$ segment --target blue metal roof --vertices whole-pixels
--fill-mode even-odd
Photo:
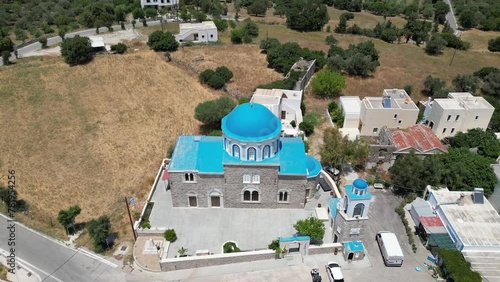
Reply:
[[[318,160],[311,156],[307,155],[306,156],[307,174],[307,176],[308,178],[315,177],[319,174],[322,168],[321,164]]]
[[[328,200],[329,210],[330,208],[330,213],[332,218],[335,219],[337,211],[337,205],[340,200],[339,198],[329,198]]]
[[[345,189],[350,199],[355,199],[364,200],[371,199],[371,195],[367,189],[365,192],[365,194],[361,195],[355,194],[353,191],[353,185],[352,185],[348,184],[350,185],[345,185]]]
[[[364,251],[365,249],[363,243],[360,241],[347,241],[349,242],[345,242],[344,245],[346,249],[347,252],[351,252]]]
[[[261,104],[255,103],[246,103],[238,106],[222,119],[222,130],[227,137],[243,141],[247,141],[258,142],[276,137],[280,134],[282,129],[281,122],[271,111]]]
[[[301,236],[294,234],[296,235],[294,235],[290,237],[281,237],[279,238],[279,242],[285,242],[302,241],[310,241],[310,236]]]
[[[223,173],[222,158],[223,154],[223,138],[215,136],[203,136],[179,135],[171,160],[168,167],[168,171],[198,171],[202,173]]]
[[[317,176],[321,169],[320,163],[312,157],[306,155],[303,141],[299,138],[281,138],[281,150],[273,157],[259,161],[255,160],[243,160],[230,156],[224,149],[223,138],[216,136],[203,136],[181,135],[178,138],[168,169],[170,172],[181,171],[197,171],[201,173],[218,173],[220,174],[224,172],[224,165],[229,164],[233,164],[249,166],[256,165],[256,166],[267,165],[279,167],[279,175],[305,175],[309,177]]]

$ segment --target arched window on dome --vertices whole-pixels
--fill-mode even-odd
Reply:
[[[255,160],[256,158],[256,149],[252,147],[251,147],[247,149],[247,160]]]
[[[262,159],[270,158],[270,147],[271,146],[267,145],[265,146],[264,146],[262,154]]]
[[[232,153],[233,157],[238,158],[240,158],[240,147],[238,145],[234,144],[232,148]]]
[[[363,203],[360,203],[358,204],[354,207],[353,216],[362,216],[365,206]]]

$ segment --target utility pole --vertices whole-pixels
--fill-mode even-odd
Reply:
[[[134,241],[138,240],[137,239],[137,235],[134,228],[134,225],[131,214],[129,207],[129,205],[127,197],[124,197],[125,203],[127,207],[128,214],[130,222],[134,237]]]

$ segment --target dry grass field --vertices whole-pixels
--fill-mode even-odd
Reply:
[[[76,204],[81,205],[82,213],[76,220],[80,222],[105,214],[112,215],[120,235],[131,236],[122,197],[135,197],[140,202],[144,202],[167,147],[174,142],[178,134],[198,134],[199,123],[193,118],[195,105],[203,101],[215,98],[222,93],[210,90],[196,82],[185,70],[163,60],[161,55],[145,50],[123,55],[100,55],[87,65],[70,67],[57,57],[35,58],[23,60],[12,66],[0,68],[0,126],[2,130],[0,168],[1,184],[6,185],[6,173],[8,169],[16,169],[18,191],[21,198],[26,199],[32,208],[29,216],[18,215],[21,220],[56,237],[63,238],[63,230],[56,221],[58,211]],[[143,208],[139,204],[137,210]]]
[[[226,44],[224,45],[213,45],[188,47],[182,48],[174,54],[175,61],[180,61],[184,66],[193,71],[193,75],[207,69],[214,69],[219,66],[226,65],[233,73],[233,79],[227,86],[231,93],[235,93],[241,96],[250,97],[257,86],[275,80],[283,78],[282,75],[271,69],[267,68],[266,55],[260,53],[258,46],[253,44],[235,45]]]

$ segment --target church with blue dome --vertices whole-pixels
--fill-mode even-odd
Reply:
[[[316,187],[322,164],[313,157],[306,154],[304,144],[301,138],[282,138],[281,121],[265,106],[255,103],[246,103],[238,106],[222,119],[222,136],[182,135],[178,137],[168,168],[169,182],[174,207],[233,208],[303,208]]]

